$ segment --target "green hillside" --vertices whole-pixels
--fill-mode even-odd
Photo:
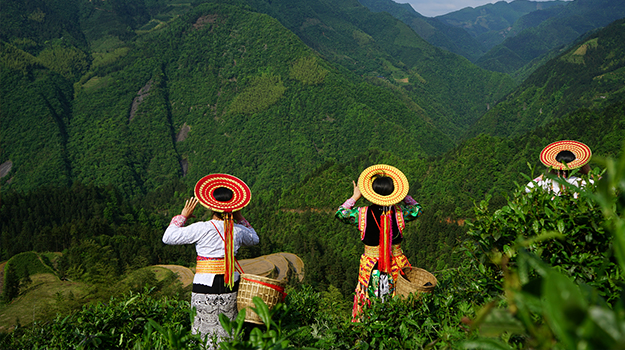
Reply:
[[[0,313],[0,349],[62,348],[201,349],[202,340],[190,333],[190,291],[179,287],[173,274],[156,275],[150,264],[191,265],[197,256],[193,245],[167,246],[160,241],[166,227],[192,193],[196,180],[207,173],[229,172],[251,185],[254,197],[243,212],[260,236],[260,245],[239,250],[239,260],[288,250],[302,258],[306,267],[304,284],[289,283],[285,304],[263,314],[274,322],[253,330],[234,321],[229,325],[243,332],[240,338],[221,345],[228,348],[408,349],[491,348],[497,349],[550,348],[617,348],[625,342],[620,326],[625,323],[621,298],[625,265],[622,198],[625,156],[613,164],[625,140],[622,52],[625,23],[621,20],[589,36],[539,70],[505,99],[513,83],[508,76],[478,68],[460,56],[434,47],[388,13],[373,13],[356,1],[274,0],[188,2],[160,0],[62,1],[46,0],[25,8],[9,7],[13,20],[0,31],[0,117],[0,261],[8,261]],[[433,294],[371,305],[359,324],[349,320],[362,245],[356,229],[333,218],[336,208],[352,194],[352,182],[366,166],[379,163],[393,164],[407,174],[411,195],[424,206],[423,216],[407,225],[402,247],[411,263],[434,273],[439,281]],[[580,191],[579,199],[536,190],[526,194],[523,184],[544,170],[537,157],[543,146],[559,139],[576,139],[590,145],[596,158],[591,162],[597,185]],[[199,207],[188,223],[209,218],[209,211]],[[465,140],[456,141],[489,109]],[[45,322],[19,327],[39,318]]]
[[[485,53],[485,51],[481,44],[475,39],[462,27],[457,27],[444,23],[438,19],[425,17],[414,10],[410,4],[401,4],[397,3],[392,0],[360,0],[358,1],[372,11],[377,12],[386,12],[392,15],[406,24],[418,34],[422,38],[434,46],[445,49],[449,51],[465,57],[473,62]]]
[[[624,98],[625,78],[623,55],[623,38],[625,34],[625,20],[619,20],[604,29],[589,36],[537,70],[503,101],[483,116],[470,130],[469,136],[484,133],[503,136],[520,135],[559,118],[579,108],[601,109]]]
[[[485,51],[502,42],[509,37],[513,37],[523,30],[537,25],[546,19],[557,15],[568,2],[562,1],[538,1],[517,0],[509,2],[500,1],[476,7],[469,7],[436,17],[440,21],[451,26],[463,29],[482,46]]]
[[[561,8],[550,9],[549,12],[558,12],[555,14],[549,15],[547,19],[543,18],[542,13],[536,12],[529,15],[524,21],[520,20],[519,29],[529,25],[531,27],[521,31],[515,36],[508,38],[500,44],[494,47],[476,62],[480,67],[494,71],[509,73],[513,73],[548,52],[567,46],[581,36],[595,29],[603,27],[616,20],[625,17],[625,6],[621,0],[577,0]]]
[[[436,48],[417,35],[410,27],[386,13],[373,13],[356,0],[344,0],[329,2],[317,0],[283,0],[273,1],[256,0],[251,1],[257,9],[276,18],[286,27],[300,37],[302,41],[328,59],[357,74],[368,78],[371,83],[389,88],[411,104],[416,104],[415,108],[423,109],[434,125],[456,142],[471,124],[506,93],[512,89],[513,83],[508,76],[491,72],[478,68],[467,60],[446,50]]]
[[[66,146],[68,135],[66,124],[71,115],[72,84],[59,74],[39,65],[36,58],[8,44],[0,43],[3,49],[0,58],[4,63],[0,69],[0,78],[3,82],[0,87],[0,98],[2,105],[0,131],[0,163],[12,162],[11,172],[3,174],[2,187],[35,188],[48,184],[57,185],[66,185],[71,183],[71,166],[69,162]],[[18,170],[20,175],[16,176]]]
[[[456,267],[433,270],[438,281],[433,293],[388,300],[383,304],[374,299],[357,324],[350,321],[349,303],[334,284],[354,284],[342,278],[349,264],[337,264],[353,254],[349,242],[358,240],[356,236],[347,241],[335,235],[327,246],[300,236],[305,231],[298,226],[312,216],[304,213],[299,221],[287,216],[296,239],[285,237],[288,243],[305,246],[322,270],[307,271],[307,275],[333,279],[333,284],[316,291],[307,286],[289,287],[286,302],[270,311],[257,300],[256,309],[267,325],[243,328],[243,317],[233,321],[222,321],[226,328],[235,330],[236,338],[222,342],[221,347],[242,348],[275,348],[348,349],[377,346],[392,348],[477,348],[510,349],[530,347],[545,348],[577,348],[590,343],[599,348],[618,349],[625,336],[619,329],[624,325],[622,295],[623,278],[621,272],[625,266],[624,244],[619,238],[623,233],[623,204],[619,197],[623,189],[625,155],[618,160],[608,159],[601,164],[607,168],[598,184],[581,190],[580,197],[557,196],[539,189],[526,193],[522,187],[514,191],[499,210],[492,211],[485,199],[475,207],[475,216],[461,242],[450,250],[451,255],[432,255],[427,259],[442,266],[451,261],[458,261]],[[155,295],[152,288],[140,293],[132,292],[105,302],[88,305],[72,313],[58,315],[49,322],[18,328],[10,334],[0,334],[0,345],[10,348],[59,347],[85,344],[126,349],[139,348],[200,349],[202,341],[189,333],[192,312],[187,301]],[[406,233],[405,238],[423,253],[431,249],[427,237]],[[337,233],[328,225],[317,226],[317,232]],[[320,255],[329,248],[335,248],[339,255]],[[422,261],[411,256],[414,265],[424,266]],[[442,244],[453,244],[455,239]]]
[[[73,46],[57,43],[33,56],[11,43],[3,43],[3,82],[2,100],[10,101],[2,111],[3,115],[0,163],[12,162],[11,171],[3,177],[2,191],[34,189],[52,179],[55,184],[68,184],[74,180],[104,185],[114,183],[127,195],[138,195],[154,189],[164,182],[187,175],[190,183],[205,173],[225,171],[244,178],[255,188],[275,188],[295,183],[309,170],[329,158],[346,159],[371,146],[395,151],[407,157],[442,153],[452,145],[452,141],[435,127],[424,110],[404,96],[393,93],[393,89],[372,84],[324,61],[274,19],[236,6],[205,4],[160,24],[129,41],[120,40],[120,36],[103,33],[92,42],[92,51],[87,54]],[[94,28],[86,26],[96,15],[90,14],[82,23],[86,32]]]
[[[620,1],[610,0],[562,1],[534,1],[518,0],[510,2],[501,1],[473,8],[469,7],[434,18],[427,18],[420,15],[408,4],[399,4],[389,0],[362,0],[361,3],[376,12],[387,12],[408,25],[420,36],[431,44],[463,56],[476,63],[480,67],[493,71],[508,73],[515,77],[516,81],[521,82],[534,70],[556,55],[563,47],[568,45],[589,31],[602,27],[613,21],[625,16],[625,8]]]
[[[77,0],[60,1],[56,0],[34,0],[26,2],[18,2],[7,0],[2,0],[0,4],[2,8],[0,15],[0,40],[7,42],[14,42],[30,49],[39,50],[46,45],[46,41],[62,38],[65,43],[85,50],[88,44],[83,33],[79,22],[80,16],[80,8],[83,1]]]

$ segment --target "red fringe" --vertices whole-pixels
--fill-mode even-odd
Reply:
[[[391,273],[392,239],[392,227],[391,210],[383,213],[381,217],[380,233],[379,238],[379,253],[378,268],[380,272]]]
[[[225,213],[224,218],[224,227],[225,235],[224,239],[225,251],[224,257],[225,263],[225,272],[224,281],[226,286],[233,288],[234,286],[234,278],[235,264],[233,246],[233,225],[234,225],[232,213]]]

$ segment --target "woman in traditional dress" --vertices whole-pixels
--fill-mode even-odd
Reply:
[[[587,175],[590,171],[590,167],[588,164],[592,156],[591,149],[586,145],[578,141],[568,140],[563,140],[551,143],[542,150],[540,154],[540,160],[548,169],[549,173],[556,177],[563,179],[568,183],[578,188],[594,182],[593,179],[585,180],[576,175]],[[551,192],[558,196],[567,192],[567,188],[562,188],[561,184],[542,174],[526,185],[525,191],[530,192],[535,186]],[[575,175],[571,175],[571,170],[580,169]],[[573,192],[574,199],[578,197],[578,192]]]
[[[238,312],[236,300],[239,283],[239,274],[235,257],[240,246],[254,245],[259,243],[259,237],[247,220],[242,216],[240,210],[248,204],[251,198],[251,192],[246,184],[234,176],[223,174],[212,174],[201,179],[195,186],[195,197],[187,200],[181,214],[173,218],[162,239],[165,244],[179,245],[184,244],[196,244],[197,264],[193,284],[191,304],[197,311],[192,328],[192,334],[199,334],[209,339],[209,348],[217,348],[217,341],[229,337],[219,323],[219,314],[223,313],[232,320],[236,317]],[[197,222],[185,227],[185,222],[192,214],[198,203],[212,210],[212,217],[210,221]]]
[[[369,298],[376,297],[383,299],[387,296],[395,296],[395,283],[405,268],[411,267],[401,248],[405,223],[415,219],[421,214],[421,207],[411,196],[407,195],[409,187],[408,181],[402,172],[396,168],[388,165],[379,164],[370,167],[361,173],[357,184],[353,181],[353,195],[341,205],[336,213],[336,217],[346,223],[357,226],[361,235],[361,239],[365,246],[365,251],[360,260],[358,282],[355,293],[352,315],[352,321],[357,322],[363,305],[369,303]],[[354,208],[354,205],[362,195],[374,205]]]

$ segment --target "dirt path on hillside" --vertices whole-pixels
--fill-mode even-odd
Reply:
[[[192,270],[186,267],[178,265],[153,265],[155,266],[168,269],[173,272],[178,274],[179,278],[183,286],[184,287],[185,287],[193,283],[194,273]]]

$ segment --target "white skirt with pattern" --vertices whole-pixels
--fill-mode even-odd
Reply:
[[[208,335],[208,349],[214,349],[218,347],[218,342],[224,340],[231,339],[222,327],[219,321],[219,314],[223,313],[231,320],[235,319],[238,313],[236,300],[237,292],[223,294],[212,294],[192,293],[191,306],[196,308],[196,315],[192,327],[192,334],[199,334],[204,338]],[[217,337],[217,342],[212,342],[215,336]]]

